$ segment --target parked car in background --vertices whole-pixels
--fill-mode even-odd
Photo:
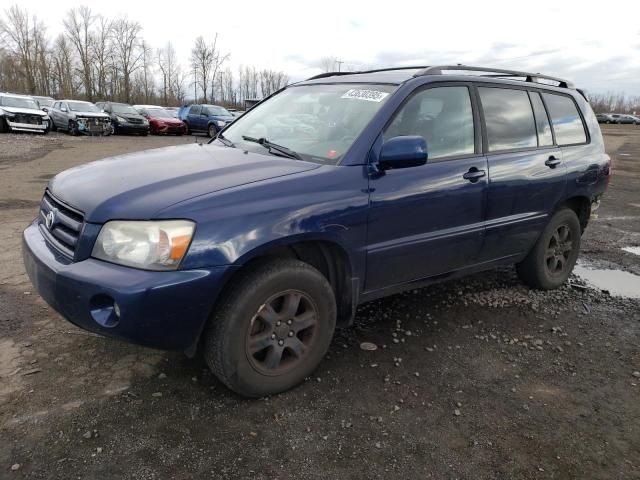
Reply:
[[[221,106],[202,104],[192,104],[181,107],[178,115],[181,120],[185,122],[188,133],[205,133],[210,137],[214,137],[224,128],[235,119],[231,113]]]
[[[241,116],[246,112],[242,110],[232,109],[227,109],[231,115],[235,118],[239,118]]]
[[[41,110],[48,112],[48,109],[52,107],[55,101],[56,100],[51,97],[45,96],[33,96],[32,98],[37,102]]]
[[[614,119],[611,114],[605,113],[600,113],[595,115],[598,121],[598,123],[607,124],[615,123]]]
[[[86,101],[70,100],[59,100],[54,103],[49,112],[52,120],[52,129],[64,130],[73,135],[83,134],[88,135],[110,135],[112,132],[112,127],[109,115],[103,112],[92,103]]]
[[[23,255],[26,271],[42,298],[74,324],[97,333],[160,348],[201,353],[214,374],[233,391],[249,397],[262,397],[287,390],[311,375],[328,350],[336,325],[351,325],[360,303],[499,266],[514,265],[521,280],[535,290],[558,289],[568,280],[580,252],[581,237],[608,184],[612,168],[595,115],[583,94],[567,81],[535,73],[458,65],[320,75],[287,87],[251,109],[208,144],[191,144],[130,154],[68,170],[49,180],[37,218],[23,233]]]
[[[129,104],[113,102],[97,102],[95,106],[110,116],[111,122],[113,129],[113,133],[117,134],[128,133],[133,133],[145,136],[149,134],[150,126],[148,120],[141,115],[138,111]]]
[[[181,120],[176,118],[168,111],[163,107],[151,105],[134,105],[134,108],[143,116],[148,120],[150,127],[150,133],[155,135],[164,134],[170,134],[183,135],[186,131],[185,125]]]
[[[0,93],[0,132],[7,132],[20,131],[27,132],[48,133],[50,124],[50,118],[48,114],[41,109],[36,101],[30,96]]]
[[[616,123],[621,124],[633,124],[640,125],[640,118],[636,116],[627,114],[623,114],[618,117]]]

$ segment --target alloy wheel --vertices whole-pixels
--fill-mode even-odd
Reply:
[[[569,258],[573,249],[573,244],[571,230],[568,224],[561,224],[556,229],[551,237],[546,251],[545,260],[546,267],[549,273],[553,276],[563,275],[569,263]]]
[[[318,321],[318,310],[312,299],[306,294],[297,290],[288,290],[274,295],[261,305],[252,319],[247,333],[246,346],[247,357],[252,367],[262,374],[274,376],[282,374],[293,369],[305,360],[305,356],[311,349],[318,336],[316,332]]]

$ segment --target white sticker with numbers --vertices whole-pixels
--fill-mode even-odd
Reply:
[[[376,102],[381,102],[390,93],[373,90],[365,89],[351,89],[344,93],[341,98],[354,99]]]

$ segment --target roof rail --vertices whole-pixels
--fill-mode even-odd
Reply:
[[[564,88],[575,88],[574,84],[567,80],[551,76],[534,73],[503,69],[499,69],[488,67],[481,67],[458,64],[459,65],[442,65],[425,67],[413,76],[416,77],[426,75],[442,75],[445,70],[461,71],[482,72],[488,73],[490,77],[520,77],[524,78],[526,82],[540,83],[539,79],[549,80],[558,83],[557,87]]]
[[[422,65],[418,66],[410,66],[388,67],[376,69],[357,71],[326,72],[311,77],[305,80],[306,81],[336,76],[358,74],[364,74],[382,72],[389,71],[404,70],[425,69],[430,67]]]

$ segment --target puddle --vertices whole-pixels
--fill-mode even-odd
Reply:
[[[632,254],[639,255],[640,257],[640,246],[636,246],[634,247],[623,247],[622,250]]]
[[[640,298],[640,276],[625,271],[609,269],[600,269],[592,266],[578,263],[572,272],[591,286],[601,290],[606,290],[613,296],[636,298]]]

